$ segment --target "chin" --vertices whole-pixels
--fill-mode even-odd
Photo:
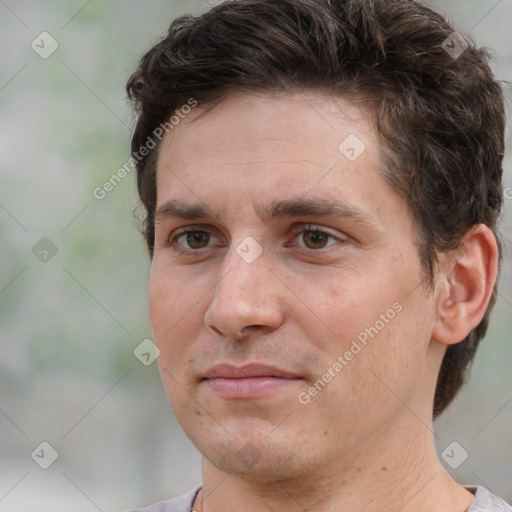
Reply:
[[[290,457],[275,451],[266,449],[262,450],[260,446],[247,442],[238,450],[229,449],[225,451],[211,446],[203,453],[206,459],[219,470],[227,474],[234,475],[247,480],[251,480],[253,483],[268,484],[269,482],[274,484],[278,481],[285,481],[292,480],[297,477],[296,471],[293,470],[294,466],[291,459],[295,456]]]
[[[300,467],[303,466],[306,474],[310,465],[307,460],[300,460],[306,453],[296,448],[303,443],[291,442],[294,437],[284,432],[281,436],[272,431],[268,424],[263,428],[240,428],[237,432],[233,426],[225,429],[218,425],[214,428],[202,429],[194,429],[194,432],[187,432],[188,437],[195,446],[208,461],[219,470],[227,474],[232,474],[262,484],[270,482],[294,480],[300,472]],[[228,434],[226,430],[230,433],[234,431],[238,433],[232,435]]]

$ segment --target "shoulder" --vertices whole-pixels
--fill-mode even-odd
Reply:
[[[138,509],[129,512],[189,512],[192,508],[193,503],[202,485],[198,485],[197,487],[186,493],[180,496]]]
[[[467,487],[466,488],[475,495],[475,500],[466,512],[512,512],[512,507],[503,500],[482,487],[478,486]]]

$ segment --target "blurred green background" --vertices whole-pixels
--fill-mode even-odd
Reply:
[[[132,354],[145,338],[151,338],[146,299],[149,261],[132,212],[137,202],[133,172],[99,201],[92,194],[127,161],[133,119],[123,89],[140,56],[165,33],[172,19],[181,13],[206,11],[207,1],[51,0],[47,2],[0,0],[0,351],[0,512],[120,511],[182,493],[200,482],[200,457],[177,424],[161,390],[156,363],[146,367]],[[470,456],[458,469],[445,468],[462,483],[483,485],[512,502],[512,356],[511,205],[508,199],[502,223],[504,254],[499,299],[489,332],[476,359],[469,385],[436,425],[436,443],[439,455],[454,440],[464,447]],[[429,4],[454,19],[461,32],[469,32],[495,55],[495,71],[499,79],[512,79],[512,1],[438,0]],[[56,460],[46,471],[36,464],[40,443],[46,441],[59,453]],[[508,125],[505,186],[512,186],[510,124]],[[512,89],[504,85],[509,109]]]

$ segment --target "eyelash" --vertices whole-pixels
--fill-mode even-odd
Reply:
[[[167,245],[174,251],[180,254],[188,255],[192,253],[197,253],[204,249],[207,249],[208,247],[197,249],[184,248],[177,244],[177,240],[181,237],[190,233],[206,233],[211,236],[215,236],[206,228],[203,229],[196,226],[186,227],[181,229],[170,238]],[[312,224],[303,224],[299,226],[294,226],[291,230],[294,235],[294,240],[302,234],[308,232],[312,232],[322,234],[326,236],[330,239],[334,239],[337,243],[342,243],[346,242],[346,239],[339,236],[335,235],[327,229],[321,226]],[[313,249],[305,247],[301,247],[299,248],[314,252],[318,252],[326,249],[335,244],[331,244],[318,249]]]

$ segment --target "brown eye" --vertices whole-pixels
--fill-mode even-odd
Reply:
[[[329,248],[332,246],[336,246],[340,249],[345,246],[347,239],[342,233],[334,232],[320,225],[308,224],[306,225],[300,224],[293,227],[291,231],[295,233],[294,241],[294,245],[310,251],[321,251]]]
[[[327,246],[328,241],[330,236],[328,234],[318,231],[305,231],[302,236],[303,242],[306,247],[310,249],[321,249]]]
[[[189,232],[182,235],[186,238],[186,243],[190,248],[195,249],[200,249],[208,246],[210,239],[210,234],[204,231],[192,231],[194,232]]]
[[[223,242],[215,233],[215,229],[212,225],[205,228],[201,225],[197,226],[187,226],[177,230],[170,235],[168,244],[171,249],[182,256],[201,257],[211,253],[215,249],[223,247]]]

